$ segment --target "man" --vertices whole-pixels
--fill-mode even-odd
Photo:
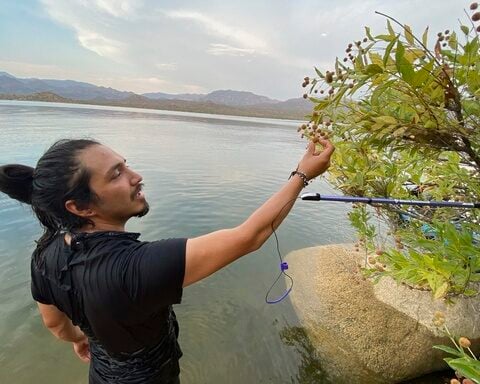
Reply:
[[[137,234],[125,232],[125,226],[130,217],[146,215],[149,207],[142,187],[142,177],[128,167],[125,159],[113,150],[93,140],[63,140],[56,143],[41,157],[35,169],[21,165],[7,165],[0,168],[0,190],[17,200],[30,204],[45,230],[32,257],[32,294],[37,303],[45,325],[58,338],[73,343],[74,350],[83,361],[90,362],[89,383],[179,383],[179,359],[182,354],[177,342],[178,326],[171,305],[180,303],[183,288],[205,278],[240,257],[258,249],[286,217],[299,193],[309,180],[323,173],[328,167],[334,148],[328,140],[322,140],[323,152],[315,153],[315,144],[310,143],[305,154],[285,185],[240,225],[194,238],[167,239],[154,242],[140,242]]]

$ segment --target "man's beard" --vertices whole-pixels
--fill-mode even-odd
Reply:
[[[139,217],[139,218],[144,216],[148,213],[150,208],[148,202],[145,201],[145,204],[142,210],[133,216],[135,217]]]

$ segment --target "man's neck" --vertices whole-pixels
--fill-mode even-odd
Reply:
[[[96,221],[94,221],[94,225],[89,224],[79,229],[79,232],[84,232],[89,233],[103,231],[121,232],[125,232],[125,223],[116,223],[104,222],[100,220]]]

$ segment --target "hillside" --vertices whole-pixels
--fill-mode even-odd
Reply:
[[[70,80],[59,80],[30,78],[26,79],[18,78],[5,72],[0,72],[0,99],[39,101],[105,105],[179,111],[233,115],[290,119],[303,119],[311,110],[311,103],[301,98],[284,101],[276,100],[247,91],[219,90],[206,94],[171,94],[160,92],[148,93],[141,95],[132,92],[120,91],[87,83]]]

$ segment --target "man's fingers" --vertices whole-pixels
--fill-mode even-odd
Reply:
[[[324,139],[320,139],[319,142],[324,148],[322,152],[322,154],[329,156],[334,152],[335,148],[331,142],[331,141]]]
[[[315,152],[315,143],[311,142],[309,142],[307,149],[307,153],[312,154]]]

